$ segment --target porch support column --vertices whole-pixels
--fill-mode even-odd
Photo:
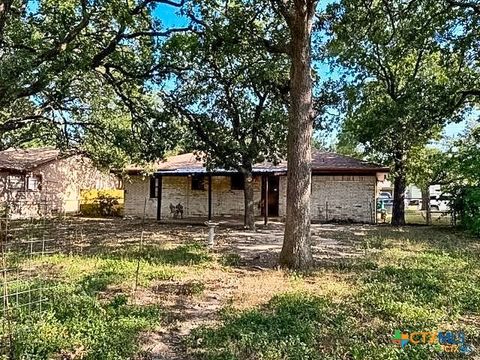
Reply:
[[[162,198],[162,179],[163,179],[161,175],[157,175],[156,179],[157,193],[157,220],[159,221],[161,220],[161,216]]]
[[[212,218],[212,175],[210,174],[208,174],[208,220],[209,222]]]
[[[268,225],[268,175],[264,175],[263,179],[264,181],[265,186],[264,187],[265,191],[264,196],[264,225]]]

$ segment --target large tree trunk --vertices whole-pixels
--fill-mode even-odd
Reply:
[[[431,212],[430,199],[430,195],[429,186],[425,186],[427,187],[421,189],[422,199],[422,205],[421,210],[425,210],[426,212],[426,223],[427,225],[431,225]]]
[[[394,170],[394,194],[392,214],[391,224],[395,226],[401,226],[405,225],[405,200],[406,180],[406,176],[404,160],[403,156],[400,156],[395,159]]]
[[[313,14],[306,0],[305,9],[301,10],[301,6],[297,5],[288,22],[291,35],[290,101],[288,135],[288,147],[287,202],[286,221],[283,245],[279,261],[281,266],[293,269],[306,269],[312,265],[310,217],[311,173],[311,146],[313,113],[312,100],[311,55],[310,50],[311,40],[312,18]]]
[[[251,230],[255,230],[255,207],[254,200],[253,179],[251,166],[247,167],[242,168],[242,173],[244,177],[244,223],[245,227]]]

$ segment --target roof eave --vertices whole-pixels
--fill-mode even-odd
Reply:
[[[383,173],[387,173],[391,170],[388,168],[324,168],[320,169],[316,168],[318,169],[312,169],[312,174],[326,174],[324,175],[333,174],[370,174]]]

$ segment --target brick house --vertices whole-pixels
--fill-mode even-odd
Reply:
[[[207,171],[202,161],[191,153],[167,158],[165,162],[155,164],[153,176],[145,176],[143,167],[129,166],[125,170],[129,180],[124,182],[125,190],[125,216],[143,216],[144,211],[147,218],[165,219],[179,217],[209,219],[223,217],[244,216],[243,178],[238,172],[221,170]],[[312,157],[312,221],[347,221],[369,223],[376,222],[377,181],[383,180],[388,168],[349,157],[327,152],[313,152]],[[256,205],[256,216],[284,218],[286,211],[287,162],[277,164],[267,163],[257,164],[253,167],[254,197]],[[182,214],[177,211],[179,204]]]
[[[99,171],[93,164],[91,160],[81,155],[70,153],[61,154],[59,150],[51,148],[34,148],[30,149],[10,149],[0,152],[0,209],[7,212],[11,218],[33,218],[56,213],[74,213],[79,211],[80,199],[80,190],[87,189],[107,189],[118,188],[121,184],[120,179],[110,174]]]

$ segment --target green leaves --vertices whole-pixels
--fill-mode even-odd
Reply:
[[[106,157],[117,163],[137,158],[145,144],[142,137],[153,126],[166,127],[158,111],[157,100],[147,93],[151,76],[155,69],[157,57],[155,45],[168,34],[153,17],[154,3],[135,1],[105,0],[97,1],[72,0],[61,1],[42,0],[29,2],[21,12],[17,3],[6,9],[4,14],[6,21],[0,23],[0,97],[0,148],[22,145],[37,145],[54,144],[61,148],[70,147],[93,153],[93,157],[103,159],[107,148],[116,149]],[[155,141],[156,157],[161,156],[167,146],[171,128],[161,133],[164,141]],[[158,138],[158,134],[144,137],[146,141]],[[101,147],[100,153],[94,152]]]
[[[380,2],[365,2],[354,0],[345,0],[329,9],[333,19],[329,25],[334,35],[328,43],[328,51],[337,66],[346,70],[351,76],[344,81],[345,93],[348,97],[346,118],[342,130],[351,134],[368,152],[382,156],[386,162],[392,162],[394,151],[407,155],[411,148],[423,145],[436,136],[446,123],[460,121],[464,112],[463,104],[456,101],[457,94],[469,77],[470,70],[465,62],[465,54],[460,51],[452,51],[447,39],[455,25],[455,18],[441,2],[426,0],[407,3],[402,1]]]
[[[162,46],[162,62],[168,71],[168,80],[160,79],[165,89],[162,95],[167,111],[173,117],[179,118],[192,133],[192,150],[202,150],[209,155],[208,161],[213,166],[235,169],[269,158],[276,159],[282,155],[286,133],[286,124],[287,114],[281,89],[288,80],[288,60],[284,56],[272,54],[266,50],[263,40],[272,36],[271,28],[278,24],[278,18],[269,16],[262,3],[230,2],[226,5],[215,0],[196,4],[195,13],[202,14],[201,30],[194,33],[175,35]]]

